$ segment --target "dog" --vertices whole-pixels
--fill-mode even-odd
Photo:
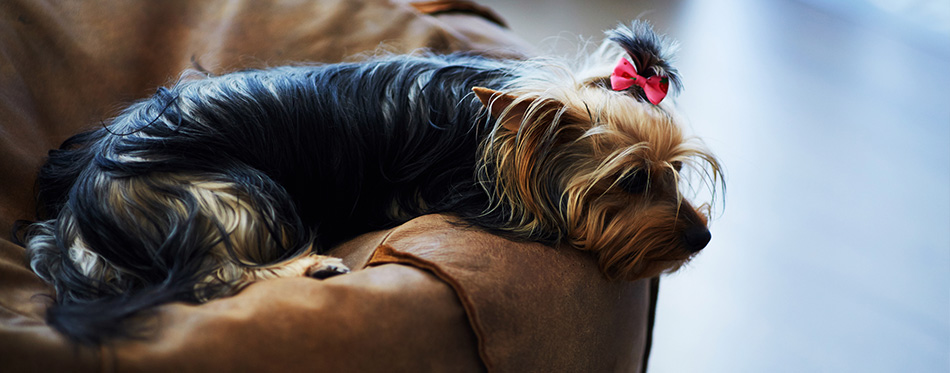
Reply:
[[[637,21],[611,30],[600,48],[578,61],[551,59],[501,60],[471,54],[382,56],[358,63],[291,66],[235,72],[218,76],[185,73],[178,83],[132,105],[106,125],[71,137],[50,154],[37,179],[38,221],[26,228],[24,238],[33,270],[56,289],[56,302],[47,312],[48,323],[73,340],[93,343],[139,333],[140,318],[152,307],[174,301],[198,303],[233,294],[254,281],[285,276],[327,277],[348,271],[339,259],[318,255],[330,247],[362,233],[389,228],[424,214],[451,213],[467,224],[516,240],[567,246],[591,252],[605,276],[613,280],[634,280],[676,270],[706,246],[712,236],[707,228],[708,205],[696,209],[683,195],[687,168],[715,191],[723,180],[720,164],[698,139],[685,136],[672,106],[662,101],[681,87],[679,74],[670,64],[670,43]]]

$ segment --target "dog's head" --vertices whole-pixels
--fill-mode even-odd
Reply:
[[[627,70],[619,66],[625,61],[636,69],[620,78],[629,80],[637,78],[668,85],[665,90],[675,92],[679,87],[679,77],[669,64],[663,40],[655,35],[646,24],[635,23],[630,27],[621,27],[609,33],[615,51],[622,47],[623,61],[615,54],[610,63],[573,73],[571,69],[545,62],[504,92],[476,87],[475,93],[498,123],[483,156],[482,177],[490,178],[496,207],[505,210],[514,234],[569,243],[578,248],[595,252],[602,270],[609,278],[633,280],[675,270],[706,246],[711,237],[707,227],[708,205],[698,209],[684,198],[684,191],[691,190],[690,176],[697,176],[709,186],[714,195],[723,178],[718,161],[697,139],[685,136],[670,105],[657,100],[656,87],[616,84],[610,81]],[[604,54],[611,49],[609,44],[597,53]]]

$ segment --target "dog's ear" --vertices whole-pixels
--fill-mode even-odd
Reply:
[[[473,87],[474,92],[483,105],[495,119],[500,118],[504,114],[505,116],[502,127],[513,132],[518,132],[527,114],[537,100],[533,99],[525,99],[520,101],[518,97],[487,88],[479,87]],[[553,120],[557,112],[564,106],[554,101],[546,100],[541,103],[541,106],[533,109],[535,117],[534,121],[546,121]]]
[[[513,104],[517,99],[517,97],[487,88],[479,87],[473,87],[473,91],[484,106],[494,118],[500,118],[507,108]],[[504,121],[502,126],[510,131],[517,132],[524,118],[524,115],[530,105],[530,102],[523,101],[508,111],[508,116]]]

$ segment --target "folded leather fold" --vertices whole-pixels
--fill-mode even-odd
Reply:
[[[428,215],[408,222],[390,232],[377,248],[368,263],[369,267],[394,263],[407,265],[426,270],[446,282],[456,293],[478,338],[479,353],[488,369],[502,371],[638,371],[641,367],[649,337],[646,325],[651,315],[651,281],[613,282],[606,280],[589,254],[570,248],[554,248],[535,243],[513,242],[475,228],[467,228],[450,216]]]

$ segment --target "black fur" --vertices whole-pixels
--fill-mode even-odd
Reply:
[[[305,250],[315,233],[318,250],[367,231],[394,226],[403,221],[386,213],[395,202],[406,217],[449,211],[470,216],[490,226],[489,217],[478,217],[487,204],[485,193],[473,180],[478,146],[493,125],[470,89],[475,85],[503,89],[514,64],[467,55],[418,57],[399,56],[364,63],[279,68],[239,72],[217,77],[183,82],[132,106],[107,126],[71,137],[59,150],[53,150],[39,177],[40,219],[54,219],[70,213],[75,219],[85,242],[109,262],[136,274],[135,280],[121,286],[85,277],[65,254],[67,243],[58,243],[59,253],[32,253],[38,272],[48,278],[56,278],[58,300],[48,313],[50,324],[77,340],[97,342],[104,337],[134,333],[124,321],[141,310],[170,301],[199,301],[192,290],[204,274],[196,268],[210,247],[193,234],[193,227],[205,224],[200,214],[193,213],[183,220],[167,222],[163,216],[154,217],[155,235],[112,215],[106,192],[97,187],[100,177],[123,179],[165,172],[200,175],[202,179],[227,181],[246,187],[248,196],[278,207],[269,225],[294,227],[293,239],[282,255],[269,261],[286,258]],[[183,191],[156,185],[172,198],[184,199],[194,209],[195,201]],[[143,211],[154,211],[162,206],[142,206]]]

